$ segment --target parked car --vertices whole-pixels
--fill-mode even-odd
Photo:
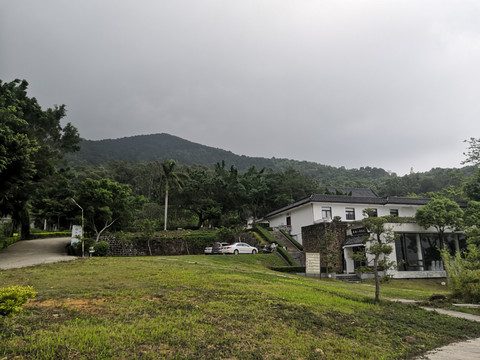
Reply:
[[[254,254],[258,253],[258,249],[246,243],[239,242],[223,247],[223,253],[226,254],[236,254],[234,255],[241,254]]]
[[[212,248],[212,254],[221,254],[223,253],[223,249],[224,247],[229,245],[228,243],[224,242],[218,242],[214,244]]]
[[[205,255],[212,254],[213,249],[213,245],[205,247],[204,252]]]

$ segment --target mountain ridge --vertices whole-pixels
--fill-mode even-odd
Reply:
[[[83,140],[80,144],[81,150],[68,156],[69,160],[79,164],[86,164],[98,166],[113,160],[136,162],[144,162],[163,161],[167,159],[173,159],[184,165],[201,165],[211,168],[217,163],[224,161],[228,166],[233,165],[240,171],[244,171],[253,166],[260,169],[265,168],[277,171],[282,171],[293,168],[308,176],[316,178],[326,176],[330,173],[347,172],[350,176],[354,173],[361,172],[363,177],[374,178],[385,178],[391,175],[383,169],[367,167],[356,169],[337,168],[332,166],[306,161],[278,158],[253,157],[236,154],[230,151],[197,143],[166,133],[156,133],[158,134],[138,135],[114,139],[92,140]]]

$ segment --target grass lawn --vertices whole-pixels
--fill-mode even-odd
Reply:
[[[276,255],[258,255],[237,256],[199,256],[120,258],[94,258],[0,272],[0,287],[12,285],[32,285],[39,295],[27,304],[23,313],[12,318],[0,318],[0,359],[296,359],[394,359],[409,358],[444,344],[480,336],[480,324],[424,311],[415,306],[382,301],[379,305],[373,303],[374,287],[368,284],[347,284],[335,281],[314,279],[270,271],[265,266],[283,265]],[[405,290],[399,290],[393,281],[383,285],[381,296],[424,299],[444,288],[432,281],[429,286],[408,282]]]

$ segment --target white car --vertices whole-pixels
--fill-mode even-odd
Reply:
[[[241,254],[257,254],[259,250],[255,247],[251,246],[246,243],[238,242],[236,243],[224,246],[222,250],[224,254],[236,254],[234,255]]]
[[[209,255],[207,254],[212,254],[213,248],[213,246],[207,246],[206,248],[205,246],[204,253],[204,254]]]

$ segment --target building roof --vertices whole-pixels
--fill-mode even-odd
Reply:
[[[378,196],[372,189],[366,188],[359,188],[339,187],[333,187],[329,186],[325,188],[334,193],[338,190],[345,194],[347,194],[351,193],[351,196],[356,197],[378,197]]]
[[[381,206],[390,204],[395,205],[424,206],[431,200],[424,198],[390,197],[379,197],[372,189],[350,188],[333,188],[334,187],[328,189],[340,190],[344,193],[348,193],[352,192],[352,195],[340,195],[318,194],[313,194],[308,197],[266,214],[264,218],[268,218],[273,216],[309,203],[333,203],[356,204],[376,205]]]
[[[342,245],[343,248],[348,247],[365,246],[364,241],[364,236],[351,236],[346,238]]]

